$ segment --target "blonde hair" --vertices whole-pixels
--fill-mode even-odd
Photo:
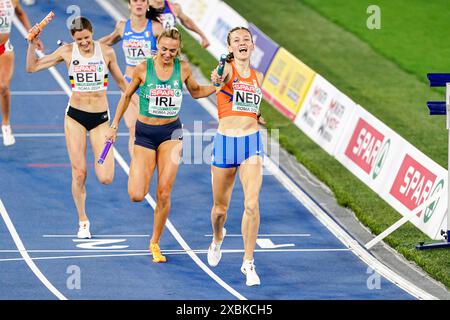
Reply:
[[[162,38],[167,38],[175,40],[178,40],[180,45],[179,44],[179,49],[177,55],[178,56],[180,56],[181,52],[182,44],[182,39],[181,34],[178,29],[174,27],[170,27],[163,30],[160,35],[158,35],[157,39],[157,43],[159,43]]]

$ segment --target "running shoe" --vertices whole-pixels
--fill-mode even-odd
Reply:
[[[222,257],[221,246],[225,237],[226,233],[226,229],[224,227],[223,230],[223,236],[222,240],[219,244],[215,244],[214,241],[214,237],[210,247],[209,245],[207,256],[208,264],[213,267],[217,266]]]
[[[254,262],[254,260],[245,260],[242,265],[241,267],[241,271],[245,276],[246,274],[246,285],[249,286],[260,285],[260,279],[256,272]]]
[[[11,126],[9,125],[2,125],[3,144],[6,146],[9,146],[14,144],[15,143],[15,139],[12,133]]]
[[[89,239],[91,238],[91,234],[89,230],[90,226],[90,225],[89,221],[80,221],[79,224],[79,229],[77,234],[77,238],[82,239]]]
[[[164,263],[167,261],[166,257],[161,254],[160,248],[158,244],[156,243],[150,243],[150,248],[149,248],[152,254],[153,258],[152,262],[153,261],[155,263]]]

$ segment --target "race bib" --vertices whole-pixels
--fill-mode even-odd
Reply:
[[[10,1],[6,1],[8,2],[0,2],[0,33],[3,34],[7,33],[8,34],[10,33],[12,24],[12,18],[14,14],[14,9]]]
[[[262,98],[262,93],[260,89],[256,84],[252,85],[247,84],[238,82],[238,83],[233,84],[233,89],[234,93],[233,96],[233,100],[232,111],[245,112],[257,114],[259,113],[259,109]]]
[[[143,40],[129,39],[131,40],[124,41],[123,46],[127,62],[127,64],[132,65],[137,65],[149,57],[151,57],[154,53],[151,48],[151,43],[147,41]]]
[[[160,20],[163,27],[163,28],[167,29],[165,28],[175,27],[176,25],[176,21],[174,15],[170,13],[160,14]]]
[[[78,91],[98,91],[104,89],[107,85],[107,81],[105,75],[104,64],[98,64],[96,65],[75,65],[73,69],[74,73],[74,82],[72,86]]]
[[[149,96],[148,95],[149,101],[148,113],[156,116],[165,117],[173,117],[177,116],[179,112],[181,107],[182,97],[182,89],[150,89]]]

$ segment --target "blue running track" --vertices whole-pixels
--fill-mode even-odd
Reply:
[[[327,229],[271,174],[265,175],[261,195],[261,225],[255,261],[262,283],[260,287],[247,287],[240,269],[243,253],[243,246],[240,229],[243,206],[242,188],[237,178],[226,225],[228,233],[223,246],[224,252],[222,260],[216,268],[209,268],[206,259],[206,251],[211,240],[210,209],[212,205],[210,167],[202,158],[210,150],[212,136],[186,136],[185,163],[181,165],[173,191],[170,221],[174,230],[165,229],[160,246],[169,259],[167,264],[153,264],[147,249],[153,221],[153,210],[148,201],[131,203],[127,193],[127,174],[117,161],[113,185],[103,186],[95,179],[92,150],[88,150],[87,211],[91,221],[92,241],[76,240],[77,217],[71,194],[71,172],[63,132],[63,120],[68,97],[48,70],[33,75],[25,73],[25,57],[27,45],[17,28],[13,28],[11,39],[16,53],[15,72],[12,84],[12,122],[17,144],[7,148],[0,145],[0,199],[4,206],[0,223],[0,299],[108,299],[219,300],[250,299],[262,300],[337,299],[415,299],[409,294],[383,277],[377,289],[370,286],[370,268]],[[48,53],[56,49],[56,39],[71,41],[66,26],[68,1],[37,0],[39,5],[25,8],[32,22],[38,21],[52,9],[57,15],[41,36]],[[204,131],[217,127],[217,121],[189,95],[185,95],[181,116],[182,121],[189,133],[200,120]],[[94,1],[78,0],[82,15],[93,21],[96,39],[113,31],[116,22]],[[128,165],[127,136],[119,136],[115,147]],[[119,98],[116,84],[110,80],[110,108],[113,115]],[[118,44],[115,48],[120,65],[124,69],[124,57]],[[57,69],[67,83],[67,68],[61,63]],[[40,273],[40,278],[30,269],[33,262]],[[27,252],[18,252],[18,238]],[[154,199],[155,182],[153,178],[150,194]],[[195,139],[203,141],[201,145],[189,146]],[[127,132],[122,121],[120,132]],[[32,260],[23,260],[27,253]],[[7,215],[12,221],[7,225]],[[187,254],[186,247],[193,250]]]

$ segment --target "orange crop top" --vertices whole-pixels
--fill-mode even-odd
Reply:
[[[254,69],[251,69],[250,77],[246,78],[241,77],[237,71],[233,63],[231,63],[232,69],[232,75],[229,81],[224,85],[220,91],[216,93],[218,109],[218,115],[219,119],[229,116],[248,116],[256,119],[259,112],[259,109],[262,98],[262,92]]]

